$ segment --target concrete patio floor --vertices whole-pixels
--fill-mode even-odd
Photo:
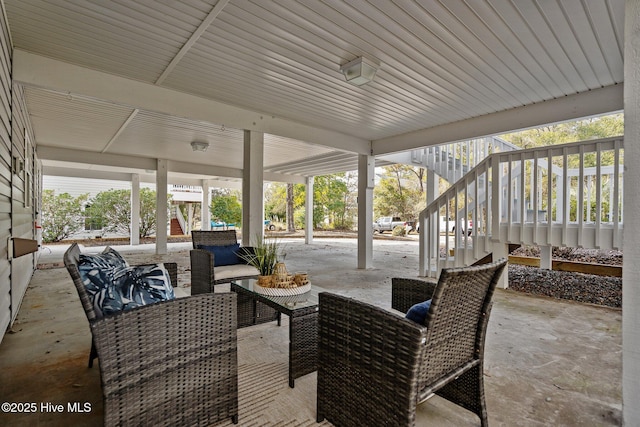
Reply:
[[[488,332],[485,360],[485,385],[490,425],[503,426],[599,426],[621,425],[621,310],[526,295],[500,289],[496,294]],[[43,247],[39,261],[40,268],[34,274],[16,322],[0,344],[0,402],[37,403],[37,412],[24,414],[0,412],[0,425],[13,426],[102,426],[102,401],[98,364],[89,370],[86,365],[91,339],[87,321],[68,273],[61,265],[65,245]],[[412,241],[374,240],[374,269],[356,270],[356,240],[317,238],[307,246],[302,239],[282,239],[287,251],[286,264],[290,271],[307,271],[312,283],[328,290],[357,298],[386,308],[390,308],[390,277],[416,277],[418,244]],[[297,380],[295,389],[284,388],[289,403],[273,409],[270,417],[258,419],[243,418],[243,409],[252,402],[240,402],[240,425],[314,425],[315,409],[315,373]],[[179,265],[178,296],[189,295],[189,243],[169,243],[167,255],[155,255],[155,245],[115,246],[131,264],[155,261],[176,261]],[[417,425],[480,425],[479,420],[473,415],[437,397],[420,406]],[[250,342],[270,339],[270,347],[286,350],[286,335],[274,323],[239,330],[239,357],[260,358],[260,352],[244,347]],[[66,405],[74,402],[90,403],[90,411],[70,414]],[[63,413],[45,411],[47,402],[64,405]],[[83,252],[100,252],[104,247],[86,247]]]

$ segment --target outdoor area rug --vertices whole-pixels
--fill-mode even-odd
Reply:
[[[277,326],[276,322],[238,329],[239,389],[239,425],[244,426],[330,426],[329,422],[316,423],[316,381],[317,373],[312,373],[295,380],[295,389],[288,386],[288,339],[289,329],[287,316],[283,316],[282,326]],[[230,421],[216,425],[224,426],[233,425]]]

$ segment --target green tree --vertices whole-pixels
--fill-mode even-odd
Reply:
[[[529,148],[559,144],[570,142],[597,139],[624,135],[624,117],[622,113],[610,115],[590,118],[576,121],[560,123],[523,131],[501,135],[500,137],[522,148]]]
[[[313,223],[315,228],[326,223],[329,228],[344,229],[352,229],[357,209],[356,197],[357,187],[357,175],[350,173],[342,173],[331,175],[314,177],[314,194]],[[287,214],[287,184],[277,183],[271,183],[265,192],[265,218],[285,218]],[[306,185],[296,183],[293,187],[293,221],[297,229],[305,228]]]
[[[240,224],[242,217],[242,207],[239,198],[238,192],[226,189],[217,189],[212,191],[212,197],[210,206],[211,218],[217,220],[231,224]]]
[[[155,234],[157,229],[156,214],[156,199],[157,195],[156,191],[146,188],[140,188],[140,224],[139,237],[147,237]],[[167,206],[167,210],[169,210],[169,205],[171,198],[168,194]]]
[[[321,176],[314,177],[314,205],[313,214],[315,227],[326,222],[331,228],[340,229],[350,229],[353,225],[353,208],[349,193],[351,176],[344,173]]]
[[[540,128],[502,135],[500,137],[522,148],[528,148],[552,145],[571,142],[606,138],[624,135],[624,117],[622,113],[609,115],[550,125]],[[585,167],[595,167],[598,163],[597,153],[586,153],[582,156],[576,154],[568,156],[568,168],[577,169],[581,164]],[[615,155],[613,151],[602,151],[600,155],[599,162],[601,166],[612,166],[615,162]],[[570,204],[570,218],[573,222],[577,217],[577,207],[573,199]],[[601,214],[604,222],[610,213],[608,204],[603,201]],[[586,208],[583,214],[584,220],[595,220],[595,208],[591,212],[590,219],[587,219]],[[562,159],[560,157],[552,159],[556,166],[562,167]],[[549,209],[546,205],[546,195],[542,192],[542,209]],[[527,170],[525,174],[528,178],[532,166],[530,160],[526,165]],[[529,194],[532,183],[529,179],[525,185],[527,194]],[[571,180],[573,186],[578,187],[577,177]],[[586,176],[583,183],[586,189],[588,180]],[[555,206],[551,209],[555,218]],[[602,177],[605,183],[608,178]]]
[[[89,203],[87,210],[87,217],[94,224],[100,224],[105,232],[111,232],[125,234],[130,234],[131,230],[131,191],[126,189],[115,190],[111,189],[97,194]],[[140,193],[140,216],[139,237],[147,237],[153,235],[156,230],[156,191],[146,188],[141,188]]]
[[[43,190],[42,199],[42,234],[44,242],[56,242],[69,237],[83,230],[84,224],[83,206],[88,198],[88,193],[75,198],[67,193],[63,193],[56,195],[53,190]]]
[[[119,190],[112,189],[100,192],[90,200],[86,211],[88,219],[94,224],[100,224],[104,232],[110,232],[124,234],[130,234],[131,207],[130,200],[131,194],[130,190],[123,189]]]
[[[295,212],[294,203],[294,184],[288,182],[287,186],[286,209],[286,213],[287,231],[293,232],[295,231],[294,210]]]
[[[286,206],[287,198],[286,193],[287,191],[286,184],[282,183],[271,183],[266,188],[264,196],[265,199],[264,204],[264,214],[266,219],[281,218],[286,218]],[[296,187],[301,186],[297,184],[294,188],[294,200],[295,195],[298,190]],[[297,207],[296,200],[294,201],[294,209]]]
[[[377,186],[374,189],[374,209],[376,216],[398,216],[404,219],[410,219],[417,218],[419,213],[426,205],[424,189],[425,174],[423,169],[404,165],[397,164],[382,168],[382,174]]]

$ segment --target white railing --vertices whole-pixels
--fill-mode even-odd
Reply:
[[[496,137],[485,137],[476,139],[437,146],[432,146],[413,151],[412,156],[421,158],[421,163],[427,168],[434,171],[449,182],[454,183],[460,179],[474,167],[490,155],[495,153],[517,150],[520,149],[516,146]]]
[[[622,244],[622,211],[623,141],[621,137],[492,154],[477,165],[420,213],[420,275],[437,277],[442,268],[469,265],[493,251],[496,244],[505,245],[509,243],[608,249],[619,249]],[[456,225],[471,219],[473,227],[469,236],[463,227],[457,227],[452,234],[440,229],[440,216],[452,219]]]
[[[189,192],[202,193],[202,187],[200,186],[184,185],[175,184],[171,184],[170,186],[169,184],[169,191],[172,192]]]

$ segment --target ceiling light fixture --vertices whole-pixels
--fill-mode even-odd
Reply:
[[[208,142],[198,141],[192,141],[191,144],[192,150],[195,151],[205,152],[209,148],[209,144]]]
[[[373,80],[380,65],[372,60],[364,57],[360,57],[341,66],[340,69],[344,75],[347,82],[354,85],[359,86],[369,83]]]

